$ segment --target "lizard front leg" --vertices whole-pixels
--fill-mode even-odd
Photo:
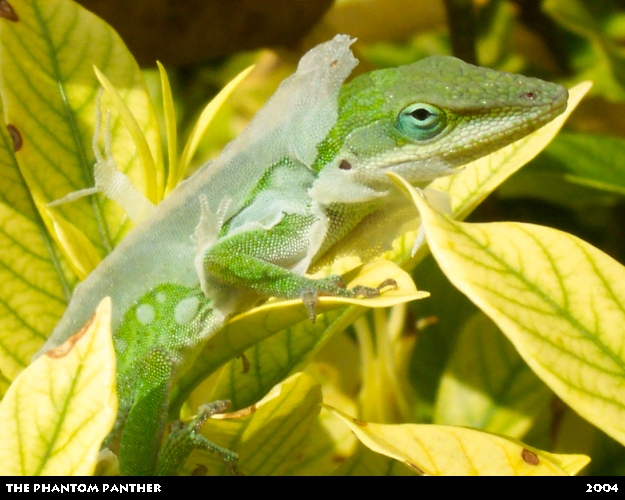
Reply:
[[[315,307],[319,295],[337,296],[351,298],[357,296],[372,297],[378,295],[383,287],[396,285],[393,280],[387,280],[376,288],[360,286],[348,290],[339,275],[320,279],[312,279],[294,272],[290,269],[306,255],[308,244],[307,234],[315,219],[311,216],[287,215],[275,226],[269,230],[260,229],[243,232],[222,238],[204,255],[203,264],[206,279],[212,283],[216,294],[212,297],[216,308],[231,297],[233,289],[252,291],[258,296],[263,297],[273,296],[286,299],[301,298],[308,311],[311,321],[315,321]]]

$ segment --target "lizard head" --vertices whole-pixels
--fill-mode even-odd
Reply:
[[[311,195],[316,198],[322,196],[327,204],[334,195],[331,190],[341,190],[335,194],[344,202],[356,202],[381,196],[388,190],[387,170],[398,173],[414,184],[422,185],[438,177],[451,174],[455,169],[511,143],[540,128],[565,110],[568,97],[568,91],[560,85],[524,76],[474,66],[452,57],[430,57],[413,64],[392,69],[376,71],[359,76],[343,87],[339,97],[339,118],[324,141],[318,146],[319,155],[312,168],[319,169],[317,186],[313,186]]]

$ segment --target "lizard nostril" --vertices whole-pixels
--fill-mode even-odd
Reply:
[[[526,91],[525,97],[530,100],[531,100],[535,99],[536,95],[536,93],[532,91],[528,91],[527,93]]]

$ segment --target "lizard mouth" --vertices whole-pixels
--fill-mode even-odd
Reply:
[[[559,116],[566,110],[568,102],[568,92],[565,91],[561,98],[555,101],[541,112],[537,112],[530,120],[519,122],[516,126],[496,132],[487,137],[483,142],[485,148],[477,153],[477,157],[485,156],[497,150],[505,147],[529,135],[542,128]],[[451,154],[458,153],[462,154],[472,147],[470,144],[455,151],[451,150]],[[484,153],[484,149],[488,151]]]

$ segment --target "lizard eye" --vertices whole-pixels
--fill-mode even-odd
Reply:
[[[425,103],[415,103],[408,106],[401,111],[398,118],[398,123],[400,130],[415,140],[427,140],[437,135],[446,125],[445,113],[435,106]]]

